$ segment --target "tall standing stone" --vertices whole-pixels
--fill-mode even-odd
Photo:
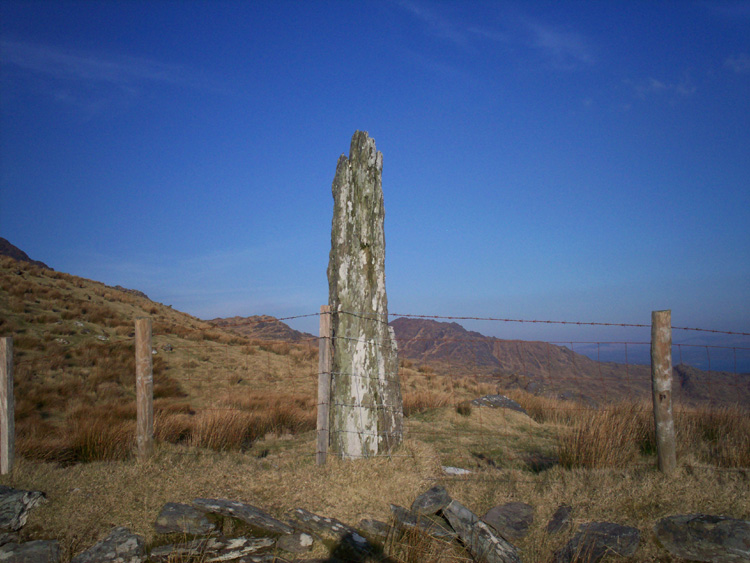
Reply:
[[[332,369],[329,431],[330,451],[345,458],[367,457],[391,452],[402,440],[402,403],[398,373],[397,347],[393,329],[389,327],[384,264],[385,260],[384,211],[382,187],[382,155],[366,132],[356,131],[352,138],[349,159],[344,154],[339,158],[332,186],[334,209],[332,225],[332,244],[328,267],[329,299],[332,315]]]

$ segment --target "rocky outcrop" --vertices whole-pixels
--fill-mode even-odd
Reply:
[[[329,303],[331,309],[332,353],[331,403],[329,425],[329,452],[347,458],[357,458],[389,453],[401,443],[403,435],[403,413],[395,335],[388,324],[388,308],[385,281],[385,254],[384,211],[382,185],[382,155],[366,132],[356,131],[352,138],[349,157],[343,155],[339,158],[332,188],[334,202],[331,248],[328,267]]]
[[[509,540],[513,540],[520,539],[527,535],[533,522],[533,507],[528,504],[520,502],[513,502],[497,506],[491,509],[484,515],[482,519],[496,530],[500,535]]]
[[[503,408],[513,410],[528,415],[528,412],[517,402],[503,395],[496,394],[492,395],[488,395],[472,400],[470,404],[477,406],[495,408]]]
[[[11,563],[59,563],[60,559],[60,551],[59,542],[52,540],[38,540],[22,543],[9,543],[0,547],[0,561]]]
[[[605,555],[626,557],[633,556],[640,542],[640,533],[638,529],[608,522],[592,522],[580,525],[579,530],[563,549],[556,554],[555,563],[596,563],[602,560]]]
[[[46,497],[43,492],[22,490],[0,485],[0,531],[16,531],[23,527],[27,520],[30,510],[46,502]]]
[[[162,509],[157,518],[154,527],[156,532],[162,534],[177,533],[193,535],[206,535],[216,531],[216,525],[208,520],[205,513],[191,506],[177,503],[167,503]]]
[[[107,537],[82,553],[72,558],[71,563],[141,563],[146,560],[144,542],[142,537],[133,533],[125,527],[117,527]]]
[[[520,558],[515,547],[503,538],[492,531],[490,527],[467,508],[458,502],[454,500],[441,512],[457,533],[462,542],[476,559],[488,563],[520,563]]]
[[[674,556],[692,561],[707,561],[719,563],[737,563],[741,561],[750,561],[750,521],[700,514],[673,516],[659,520],[653,528],[657,541]]]

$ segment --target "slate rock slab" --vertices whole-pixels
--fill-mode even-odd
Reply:
[[[569,528],[571,524],[572,507],[568,505],[562,505],[557,508],[547,525],[546,530],[548,534],[553,535],[565,530]]]
[[[733,519],[727,517],[698,514],[669,516],[658,521],[654,527],[657,541],[674,556],[693,561],[730,562],[750,561],[750,521]]]
[[[505,396],[497,394],[493,394],[472,400],[470,404],[477,406],[495,408],[504,408],[516,411],[524,414],[528,416],[528,412],[517,402]]]
[[[449,494],[445,488],[439,485],[431,488],[418,496],[411,505],[411,512],[424,515],[435,514],[447,506],[452,500]]]
[[[60,549],[57,541],[38,540],[22,543],[8,543],[0,548],[0,561],[7,563],[59,563],[60,559]]]
[[[443,510],[443,515],[457,533],[460,539],[469,550],[474,558],[489,563],[520,563],[520,558],[515,547],[504,539],[495,534],[490,527],[467,508],[454,500]]]
[[[431,515],[426,515],[416,514],[400,506],[391,504],[390,508],[398,526],[418,530],[433,537],[450,541],[456,538],[456,534],[454,530],[450,528],[446,521],[441,518]]]
[[[273,517],[267,513],[253,506],[238,501],[234,501],[223,499],[213,499],[197,498],[192,501],[193,506],[203,511],[220,514],[226,516],[236,518],[250,525],[268,532],[276,534],[292,534],[295,530],[290,526]]]
[[[312,536],[304,532],[296,532],[298,533],[280,536],[277,541],[277,547],[282,550],[292,553],[303,553],[309,551],[312,547],[314,541]]]
[[[522,538],[528,534],[529,529],[533,522],[533,507],[528,504],[520,502],[513,502],[497,506],[489,510],[482,519],[486,523],[490,525],[496,531],[505,538],[510,540]]]
[[[80,554],[72,558],[71,563],[141,563],[146,560],[144,542],[142,537],[132,533],[127,527],[117,527],[104,539]]]
[[[166,503],[157,517],[154,528],[157,533],[167,534],[168,533],[181,533],[193,535],[206,535],[216,531],[216,525],[209,521],[206,517],[205,513],[198,510],[191,506],[178,503]]]
[[[372,519],[362,519],[356,527],[365,534],[371,537],[382,539],[385,539],[388,535],[390,531],[390,526],[384,522]]]
[[[210,537],[191,541],[184,544],[159,546],[150,552],[150,559],[156,561],[180,561],[195,557],[206,563],[210,563],[222,561],[273,561],[273,554],[263,553],[270,550],[275,545],[275,540],[271,538],[220,538]]]
[[[556,554],[555,563],[595,563],[599,561],[606,555],[615,555],[628,557],[634,554],[640,542],[640,533],[638,529],[607,522],[592,522],[580,525],[579,530],[565,547]]]
[[[299,528],[325,541],[332,541],[337,543],[334,553],[343,558],[350,557],[356,558],[363,554],[374,552],[373,546],[353,528],[333,518],[323,517],[300,508],[296,508],[292,513]]]
[[[0,485],[0,531],[16,531],[23,527],[27,520],[30,510],[46,502],[46,496],[43,492],[22,490]]]

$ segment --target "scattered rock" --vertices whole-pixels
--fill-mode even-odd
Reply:
[[[454,499],[442,512],[461,540],[475,558],[480,558],[487,563],[520,563],[520,558],[515,547],[504,539],[494,534],[490,527],[479,519],[476,515]]]
[[[422,514],[424,515],[437,513],[450,503],[452,499],[444,487],[438,485],[431,488],[418,496],[411,506],[411,511],[416,514]]]
[[[362,519],[356,527],[366,535],[376,538],[383,539],[387,537],[391,527],[386,523],[381,521],[370,519]]]
[[[293,512],[293,516],[298,522],[300,528],[319,537],[323,540],[341,541],[345,536],[356,534],[358,535],[355,529],[335,519],[320,516],[297,507]]]
[[[449,466],[442,466],[443,472],[449,475],[454,475],[458,476],[467,475],[471,473],[471,471],[466,469],[453,467]]]
[[[594,522],[580,525],[579,530],[566,546],[555,555],[555,563],[595,563],[599,561],[606,555],[616,555],[626,557],[632,556],[639,544],[640,538],[640,533],[638,529],[607,522]]]
[[[133,533],[125,527],[117,527],[106,538],[80,554],[72,558],[71,563],[141,563],[146,560],[144,542],[142,537]]]
[[[520,502],[513,502],[497,506],[489,510],[482,519],[486,523],[506,539],[520,539],[526,536],[533,521],[533,507],[528,504]]]
[[[207,563],[235,560],[248,561],[274,561],[273,556],[262,552],[269,551],[276,541],[271,538],[215,538],[211,537],[193,540],[184,544],[163,546],[153,549],[150,554],[150,559],[157,561],[181,561],[196,557],[201,561]],[[257,558],[255,554],[260,554]]]
[[[16,531],[25,525],[30,510],[43,503],[46,502],[46,496],[43,492],[35,491],[20,490],[5,486],[0,485],[0,531]]]
[[[312,547],[314,541],[312,536],[304,532],[297,532],[292,534],[280,536],[277,542],[277,547],[285,551],[293,553],[303,553],[309,551]]]
[[[551,518],[547,525],[546,530],[548,534],[556,534],[569,528],[571,524],[572,507],[568,505],[560,505]]]
[[[205,499],[199,498],[192,501],[193,506],[204,511],[220,514],[238,519],[250,525],[275,534],[292,534],[295,530],[290,526],[274,518],[265,512],[255,507],[241,502],[222,499]]]
[[[173,352],[173,346],[170,344],[165,344],[162,346],[162,350],[166,352]]]
[[[217,527],[207,519],[204,513],[188,505],[176,503],[166,503],[156,519],[155,528],[156,533],[181,533],[195,535],[205,535],[215,531]]]
[[[106,335],[96,335],[96,338],[101,341],[107,342],[109,339]]]
[[[71,343],[67,340],[63,338],[56,338],[55,341],[56,342],[63,345],[67,345]]]
[[[750,521],[733,519],[728,517],[699,514],[673,516],[659,520],[654,527],[657,542],[674,556],[693,561],[708,561],[720,563],[731,562],[750,561]]]
[[[452,540],[456,538],[456,533],[447,525],[443,519],[428,515],[417,515],[400,506],[391,504],[390,507],[397,525],[403,528],[415,529],[436,538],[443,539]]]
[[[9,543],[0,547],[0,561],[11,563],[59,563],[60,559],[60,549],[57,541],[38,540],[22,543]]]
[[[487,395],[483,397],[472,400],[471,404],[479,407],[502,408],[513,410],[524,414],[528,416],[527,411],[517,402],[509,398],[499,394],[492,395]]]

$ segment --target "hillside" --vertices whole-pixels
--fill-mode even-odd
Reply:
[[[260,340],[274,340],[290,342],[298,342],[315,338],[313,335],[295,330],[274,317],[266,315],[257,315],[259,316],[242,317],[238,316],[227,318],[216,318],[209,321],[212,325],[229,330],[250,338]]]
[[[9,242],[7,239],[0,237],[0,256],[6,256],[12,258],[17,261],[29,263],[41,268],[52,269],[41,261],[32,260],[26,253]]]

